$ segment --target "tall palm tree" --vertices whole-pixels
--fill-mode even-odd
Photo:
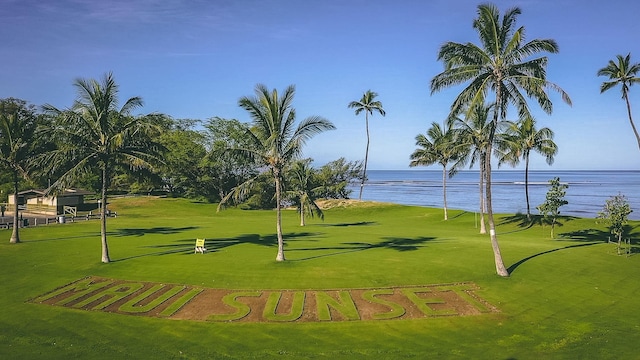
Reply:
[[[535,120],[531,117],[527,117],[517,122],[507,122],[507,128],[503,136],[498,149],[500,153],[499,164],[506,163],[515,166],[520,163],[520,159],[525,160],[525,191],[527,210],[527,217],[530,221],[531,217],[529,195],[529,165],[531,152],[534,151],[546,157],[547,164],[552,165],[554,161],[554,156],[558,153],[558,148],[556,144],[553,140],[554,132],[547,127],[537,130],[535,124]]]
[[[427,131],[426,135],[420,134],[416,136],[416,144],[419,148],[414,151],[410,157],[410,167],[421,166],[428,166],[437,163],[442,166],[444,220],[448,220],[447,200],[446,191],[446,183],[447,175],[452,176],[456,173],[457,166],[462,158],[459,147],[455,146],[456,142],[452,129],[443,130],[438,123],[433,122],[431,127]],[[455,163],[448,172],[447,168],[450,163]]]
[[[19,184],[21,180],[27,178],[32,169],[32,158],[36,153],[36,129],[38,124],[34,109],[22,100],[11,98],[0,100],[0,165],[11,173],[11,177],[14,189],[14,205],[13,228],[10,243],[20,243],[19,228],[18,198]]]
[[[453,122],[452,124],[457,134],[458,143],[457,146],[461,147],[464,161],[470,163],[471,169],[477,161],[479,165],[479,203],[480,225],[480,234],[486,234],[486,228],[484,214],[486,210],[484,195],[485,168],[486,154],[490,134],[494,125],[490,117],[490,113],[494,107],[494,104],[489,105],[479,104],[464,118],[456,117],[452,118]]]
[[[324,219],[324,214],[322,210],[316,202],[318,198],[316,195],[321,188],[314,181],[314,176],[315,172],[311,165],[311,159],[308,159],[295,161],[287,172],[287,176],[290,189],[287,193],[289,197],[293,199],[297,204],[300,217],[300,226],[305,226],[305,217],[307,213],[311,216],[317,215],[319,218]]]
[[[107,208],[107,191],[114,174],[114,169],[120,166],[134,170],[150,168],[154,162],[159,162],[159,154],[163,147],[157,142],[160,128],[154,124],[152,116],[131,116],[131,112],[143,104],[141,97],[131,97],[118,109],[118,87],[111,73],[107,73],[100,82],[93,79],[78,79],[73,83],[78,92],[78,97],[70,109],[60,110],[51,105],[45,105],[45,110],[57,117],[57,124],[51,128],[58,140],[58,148],[48,153],[44,159],[45,163],[51,164],[54,172],[65,167],[63,174],[52,185],[53,189],[64,189],[84,175],[96,169],[101,173],[101,227],[102,263],[110,262],[106,228]]]
[[[363,174],[360,187],[359,196],[359,200],[361,200],[365,179],[366,181],[366,175],[368,159],[368,155],[370,142],[369,123],[369,114],[373,115],[374,112],[378,112],[380,115],[385,116],[385,111],[380,101],[374,100],[378,95],[377,93],[370,90],[367,90],[359,101],[351,101],[347,107],[355,109],[356,116],[360,114],[363,110],[365,113],[366,131],[367,139],[365,157]]]
[[[288,86],[281,95],[275,89],[270,91],[265,85],[259,84],[255,88],[256,97],[242,97],[239,101],[239,106],[248,111],[253,121],[252,126],[247,133],[249,145],[243,148],[234,148],[229,151],[242,153],[256,160],[259,164],[268,168],[274,178],[276,197],[276,227],[278,243],[277,261],[285,261],[282,231],[281,211],[284,169],[300,157],[303,145],[313,136],[324,131],[334,129],[334,125],[324,118],[317,116],[308,117],[295,127],[295,109],[291,106],[296,88],[292,85]],[[220,206],[232,197],[240,199],[247,195],[247,190],[253,183],[254,178],[238,186],[221,201]]]
[[[509,105],[514,105],[521,118],[530,113],[527,98],[535,99],[546,113],[552,113],[553,105],[546,91],[551,90],[559,92],[565,102],[570,103],[569,96],[558,86],[546,80],[547,57],[531,58],[536,54],[541,52],[558,53],[558,47],[555,41],[550,39],[535,39],[525,43],[523,27],[516,28],[515,23],[521,11],[518,7],[507,10],[501,20],[499,10],[493,4],[482,4],[478,6],[477,17],[472,24],[479,36],[480,44],[447,42],[439,50],[438,59],[443,61],[446,70],[432,78],[430,86],[432,94],[447,87],[470,82],[455,99],[451,107],[451,113],[458,114],[463,109],[472,109],[479,104],[484,104],[490,91],[495,95],[496,110],[493,115],[494,126],[490,133],[485,165],[486,187],[485,193],[490,234],[496,270],[500,276],[509,276],[508,272],[503,262],[495,229],[492,205],[491,180],[491,155],[495,133],[499,120],[505,118]]]
[[[611,80],[601,83],[600,92],[602,93],[618,85],[621,85],[622,98],[624,99],[626,103],[629,120],[640,149],[640,136],[632,119],[630,102],[628,97],[629,87],[636,83],[640,83],[640,78],[635,76],[640,70],[640,63],[631,63],[630,57],[630,53],[624,57],[621,55],[616,55],[617,63],[610,59],[607,66],[599,70],[597,74],[599,76],[606,76]]]

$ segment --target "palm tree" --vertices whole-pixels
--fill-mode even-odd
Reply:
[[[545,112],[552,113],[553,105],[547,93],[549,89],[557,91],[561,94],[564,101],[570,104],[569,96],[558,86],[546,80],[547,57],[530,58],[536,54],[542,52],[558,53],[558,47],[555,41],[550,39],[537,39],[524,43],[524,27],[515,28],[516,19],[521,12],[519,8],[508,9],[501,19],[498,9],[493,4],[480,4],[478,8],[478,16],[472,24],[478,34],[481,44],[448,42],[439,49],[438,59],[443,61],[446,69],[431,80],[431,94],[448,87],[470,82],[455,99],[451,107],[451,114],[458,114],[463,109],[472,109],[479,104],[484,104],[490,91],[495,95],[496,110],[493,115],[494,126],[490,132],[488,149],[485,155],[486,200],[489,230],[497,273],[501,276],[509,276],[508,272],[503,262],[496,234],[492,205],[491,180],[491,155],[495,133],[499,120],[505,118],[509,105],[514,105],[521,118],[530,114],[526,97],[535,99]]]
[[[120,166],[134,170],[151,168],[153,162],[159,162],[158,155],[162,149],[157,140],[161,129],[153,123],[154,116],[129,116],[133,110],[143,105],[141,97],[131,97],[118,110],[118,87],[111,73],[107,73],[100,83],[93,79],[78,79],[73,83],[78,92],[78,97],[71,108],[67,110],[60,110],[51,105],[45,105],[45,110],[57,117],[57,124],[51,129],[59,140],[58,148],[48,153],[44,158],[45,163],[51,164],[54,171],[65,167],[63,174],[52,185],[52,189],[64,189],[81,177],[95,169],[99,169],[101,176],[101,227],[102,263],[110,263],[106,229],[107,205],[107,191],[114,174],[114,169]]]
[[[239,106],[248,111],[253,121],[252,127],[247,133],[249,145],[243,148],[234,148],[229,151],[242,153],[255,159],[259,164],[268,168],[274,178],[276,197],[276,227],[278,243],[277,261],[285,261],[282,229],[281,212],[284,170],[287,166],[300,157],[303,146],[308,139],[321,132],[335,128],[331,122],[319,116],[312,116],[305,119],[295,128],[295,109],[291,106],[296,88],[292,85],[288,86],[281,96],[275,89],[271,91],[264,85],[258,84],[255,89],[256,97],[242,97],[239,101]],[[238,186],[221,201],[220,206],[233,197],[238,200],[247,195],[247,190],[256,178],[253,178]]]
[[[297,204],[300,217],[300,226],[305,226],[305,215],[308,214],[311,216],[318,215],[319,218],[324,219],[324,214],[322,210],[316,202],[317,198],[316,193],[322,188],[314,183],[314,178],[315,170],[310,166],[311,160],[309,159],[295,161],[289,170],[288,168],[288,177],[291,190],[287,191],[288,196],[293,199]]]
[[[503,136],[498,149],[500,153],[499,166],[503,163],[508,163],[513,166],[519,165],[520,159],[525,160],[525,192],[527,208],[527,219],[531,219],[529,195],[529,165],[531,152],[534,151],[546,157],[547,164],[552,165],[554,161],[554,156],[558,153],[558,148],[556,144],[553,140],[554,132],[550,129],[546,127],[538,130],[535,125],[535,120],[531,117],[527,117],[518,122],[507,122],[508,126]]]
[[[359,101],[353,101],[349,103],[348,108],[354,108],[356,116],[360,114],[363,110],[365,112],[365,116],[367,140],[364,165],[363,176],[362,176],[359,194],[359,200],[361,200],[365,179],[366,181],[366,175],[368,159],[368,155],[370,142],[369,125],[369,114],[373,115],[374,111],[383,116],[386,114],[381,102],[374,100],[378,95],[377,93],[370,90],[367,90]]]
[[[486,234],[486,227],[484,218],[485,208],[484,191],[485,169],[486,154],[490,134],[494,125],[490,118],[490,113],[494,106],[493,104],[486,106],[480,103],[471,113],[467,113],[467,117],[463,119],[458,117],[453,118],[453,126],[457,134],[458,144],[463,154],[464,162],[469,162],[471,169],[477,161],[479,165],[479,202],[480,224],[480,234]]]
[[[618,85],[621,85],[622,98],[625,100],[630,123],[637,140],[640,149],[640,136],[636,128],[632,119],[630,102],[628,97],[629,87],[636,83],[640,83],[640,78],[635,76],[640,70],[640,63],[631,64],[630,53],[624,57],[621,55],[617,55],[617,63],[610,59],[607,66],[598,70],[597,76],[606,76],[611,80],[601,83],[600,92],[602,93]]]
[[[35,154],[36,150],[36,129],[38,124],[34,109],[22,100],[11,98],[0,100],[0,165],[11,173],[11,177],[14,189],[14,211],[13,228],[10,243],[20,243],[19,228],[18,195],[20,181],[27,178],[32,169],[32,158]]]
[[[437,163],[441,165],[443,169],[442,175],[443,183],[443,196],[444,220],[448,220],[446,189],[447,167],[450,163],[458,163],[461,159],[460,148],[455,146],[456,140],[454,137],[454,133],[451,129],[443,130],[438,123],[433,122],[431,127],[427,130],[426,137],[423,133],[416,136],[416,144],[419,148],[414,151],[410,157],[410,167],[421,166],[428,166]],[[449,171],[449,177],[455,174],[458,164],[454,164]]]

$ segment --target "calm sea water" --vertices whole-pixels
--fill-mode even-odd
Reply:
[[[532,214],[538,214],[537,206],[544,202],[549,180],[557,176],[561,182],[569,185],[565,198],[569,203],[560,208],[561,214],[582,217],[595,218],[602,209],[607,199],[620,193],[626,196],[634,212],[630,215],[631,219],[640,220],[640,171],[529,171],[529,190],[531,210]],[[369,170],[363,194],[363,200],[369,200],[430,207],[443,207],[442,187],[442,172],[435,170]],[[495,213],[526,213],[526,203],[524,181],[524,171],[492,171],[492,180],[493,208]],[[449,209],[459,209],[476,212],[479,208],[479,171],[461,171],[452,178],[447,178],[447,201]],[[358,198],[359,184],[350,187],[353,191],[350,197]]]

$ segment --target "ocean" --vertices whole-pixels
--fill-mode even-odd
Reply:
[[[640,220],[640,171],[548,171],[529,171],[529,190],[531,213],[538,214],[537,206],[544,202],[548,187],[548,180],[559,176],[561,183],[569,184],[565,198],[569,203],[560,208],[561,215],[566,215],[589,218],[595,218],[602,209],[607,199],[620,193],[626,197],[634,211],[629,219]],[[367,174],[368,180],[365,184],[362,199],[367,200],[389,202],[400,204],[443,208],[442,172],[437,170],[369,170]],[[524,171],[514,170],[500,170],[492,172],[493,213],[526,213],[526,202],[524,180]],[[447,203],[449,209],[458,209],[476,212],[479,208],[479,171],[459,171],[454,177],[447,179]],[[351,198],[358,198],[359,184],[350,185]]]

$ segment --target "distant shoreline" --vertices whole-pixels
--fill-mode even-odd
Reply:
[[[543,202],[547,192],[548,180],[558,176],[562,182],[569,185],[565,199],[570,203],[560,208],[561,214],[586,218],[595,218],[602,209],[607,199],[620,193],[626,197],[634,211],[629,218],[640,221],[640,170],[531,170],[529,176],[530,212],[535,215],[539,214],[536,207]],[[419,169],[417,170],[370,170],[367,174],[368,179],[363,194],[363,200],[438,208],[443,208],[442,183],[442,170]],[[508,170],[492,171],[494,213],[511,214],[527,214],[526,206],[524,170]],[[458,172],[454,177],[447,179],[447,208],[479,212],[479,171],[471,169]],[[353,185],[348,188],[355,194],[358,186]]]

